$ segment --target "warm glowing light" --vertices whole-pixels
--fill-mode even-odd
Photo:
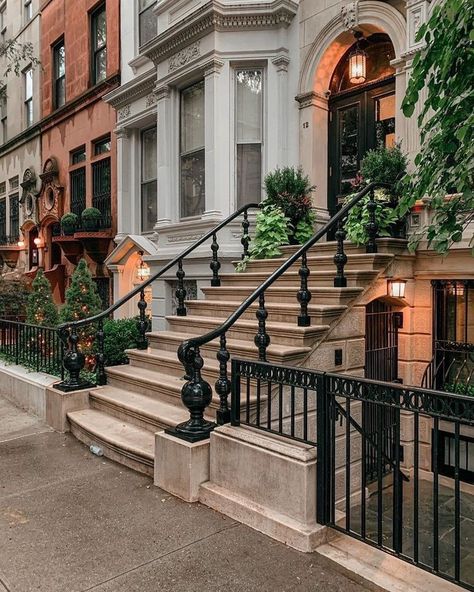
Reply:
[[[19,240],[17,244],[18,247],[23,248],[24,248],[25,244],[26,243],[22,240]]]
[[[36,237],[33,242],[34,242],[34,243],[36,247],[40,247],[42,242],[40,238],[38,237]]]
[[[357,31],[355,35],[357,40],[355,48],[349,55],[349,78],[351,83],[356,84],[360,84],[365,82],[366,78],[367,56],[366,52],[361,49],[359,44],[359,40],[363,34]]]
[[[142,259],[143,253],[141,250],[139,253],[140,257],[138,266],[137,267],[137,277],[139,281],[144,281],[150,277],[150,269]]]
[[[404,298],[405,294],[405,290],[407,281],[399,278],[396,278],[388,280],[388,295],[395,298]]]

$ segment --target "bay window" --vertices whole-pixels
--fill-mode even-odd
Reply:
[[[181,218],[185,218],[200,215],[205,211],[205,125],[204,80],[183,90],[181,94],[180,141],[180,176],[181,198]]]
[[[252,202],[259,202],[261,198],[262,184],[262,155],[263,133],[263,71],[259,69],[240,69],[235,71],[235,123],[237,179],[237,208]]]
[[[142,132],[141,141],[142,166],[141,169],[141,228],[144,232],[153,230],[157,217],[157,131],[156,126]]]

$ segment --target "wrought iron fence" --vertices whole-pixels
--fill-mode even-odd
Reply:
[[[93,181],[93,185],[92,206],[100,210],[102,217],[101,223],[103,228],[106,229],[110,228],[112,223],[111,202],[111,169],[110,158],[106,158],[93,163],[92,167]]]
[[[232,364],[232,424],[248,426],[318,446],[317,518],[319,522],[383,550],[470,590],[474,590],[474,574],[469,557],[471,550],[471,516],[474,506],[474,491],[461,486],[461,481],[472,481],[474,460],[474,397],[452,394],[332,373],[327,373],[260,362],[233,359]],[[378,430],[370,432],[364,429],[362,407],[369,404],[373,406],[378,417]],[[394,417],[393,446],[390,450],[384,445],[383,416],[387,409]],[[376,458],[376,480],[370,484],[366,460],[368,453]]]
[[[40,372],[44,372],[53,376],[64,377],[63,360],[64,347],[59,337],[56,329],[34,325],[12,320],[0,319],[0,357],[9,362]]]
[[[434,354],[432,359],[425,370],[422,380],[422,387],[428,388],[461,394],[474,395],[474,344],[470,343],[450,341],[443,341],[437,340],[434,346]]]

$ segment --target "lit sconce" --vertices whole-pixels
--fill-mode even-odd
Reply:
[[[38,237],[36,237],[33,242],[34,242],[35,246],[38,248],[40,248],[42,244],[42,242],[40,238]]]
[[[360,32],[356,31],[354,34],[357,41],[354,49],[349,56],[349,78],[351,83],[356,84],[364,83],[366,79],[367,53],[360,47],[360,40],[364,35]]]
[[[25,247],[25,243],[24,240],[20,240],[17,242],[17,246],[23,249]]]
[[[388,280],[388,296],[395,298],[401,298],[401,299],[405,297],[405,290],[407,281],[403,279],[397,278],[392,279]]]
[[[142,282],[149,278],[150,274],[150,269],[143,260],[143,251],[138,252],[140,256],[139,263],[137,269],[137,276],[138,280]]]

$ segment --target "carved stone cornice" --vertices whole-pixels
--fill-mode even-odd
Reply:
[[[155,98],[156,96],[156,101],[158,102],[164,99],[169,99],[169,98],[171,94],[171,89],[169,85],[162,85],[164,86],[155,87],[154,92]]]
[[[192,61],[200,57],[201,54],[200,49],[200,41],[198,40],[174,54],[169,58],[168,71],[171,73]]]
[[[204,77],[211,76],[215,74],[219,74],[221,70],[224,65],[224,62],[216,58],[212,58],[211,60],[203,64],[202,68],[204,73]]]
[[[148,95],[153,91],[153,88],[156,83],[156,70],[154,68],[124,84],[110,93],[104,96],[104,101],[111,105],[114,109],[119,110],[127,106],[132,102],[138,99]]]
[[[216,31],[236,31],[262,29],[276,29],[289,26],[297,13],[298,5],[292,0],[267,0],[245,4],[227,5],[218,0],[209,0],[206,4],[147,43],[142,49],[142,54],[157,64],[190,45],[209,33]]]
[[[127,139],[131,136],[131,132],[129,128],[122,127],[115,130],[115,134],[117,139]]]
[[[341,18],[343,25],[346,30],[352,30],[356,28],[359,24],[359,4],[358,0],[345,5],[341,7]]]
[[[328,108],[328,97],[314,91],[309,91],[311,92],[301,94],[296,96],[295,99],[299,104],[299,109],[304,109],[309,107],[314,106],[326,109]]]
[[[277,72],[287,72],[290,61],[290,58],[285,54],[279,54],[271,60],[274,65],[275,65]]]

